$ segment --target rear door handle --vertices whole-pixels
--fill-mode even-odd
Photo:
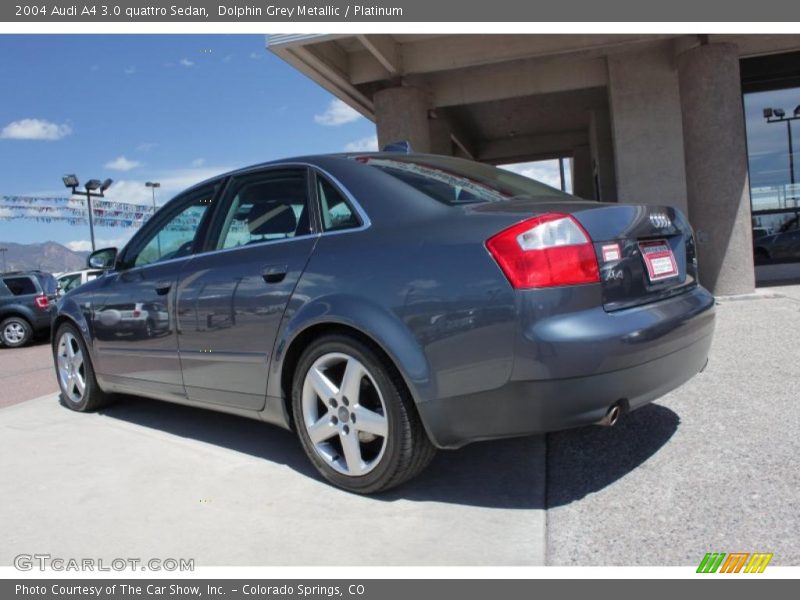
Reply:
[[[265,268],[262,272],[262,277],[266,283],[270,284],[274,283],[278,283],[284,280],[288,272],[288,265],[282,265],[278,266],[270,266]]]
[[[157,295],[166,295],[171,288],[171,282],[167,281],[163,281],[162,282],[158,282],[154,285]]]

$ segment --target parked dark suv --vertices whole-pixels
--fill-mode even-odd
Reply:
[[[0,274],[0,342],[8,347],[17,347],[25,345],[35,335],[49,332],[51,321],[51,314],[57,292],[57,284],[53,275],[40,271],[20,271]]]

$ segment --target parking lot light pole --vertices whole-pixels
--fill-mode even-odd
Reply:
[[[156,188],[160,188],[160,182],[154,182],[148,181],[145,185],[151,189],[152,193],[153,211],[154,216],[157,210],[156,203]],[[158,233],[157,236],[158,251],[159,257],[161,256],[160,233]]]
[[[85,196],[87,201],[88,217],[90,233],[92,252],[96,250],[94,230],[92,202],[91,201],[93,197],[98,198],[104,197],[104,193],[113,183],[113,179],[106,179],[104,182],[97,179],[92,179],[87,182],[84,187],[84,191],[78,191],[77,189],[80,184],[77,175],[71,174],[63,176],[62,180],[65,186],[71,190],[73,195]]]

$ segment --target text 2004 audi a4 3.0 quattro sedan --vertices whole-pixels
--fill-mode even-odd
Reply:
[[[693,378],[706,364],[714,323],[713,297],[698,284],[693,232],[683,215],[673,208],[587,202],[511,172],[455,158],[396,153],[305,157],[243,169],[197,185],[166,204],[121,251],[102,249],[88,258],[91,268],[110,268],[107,274],[62,297],[54,324],[53,352],[64,404],[80,412],[99,408],[112,393],[127,393],[249,416],[296,430],[306,453],[325,479],[349,490],[365,493],[387,489],[416,475],[430,462],[436,448],[457,448],[472,441],[545,432],[593,423],[612,424],[621,416]]]

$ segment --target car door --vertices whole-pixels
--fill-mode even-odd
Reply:
[[[198,237],[208,223],[209,211],[218,186],[212,184],[191,191],[168,204],[131,240],[120,258],[117,269],[104,278],[96,297],[92,318],[97,372],[112,385],[169,397],[185,395],[179,361],[174,311],[175,291],[180,270],[193,254]]]
[[[274,168],[234,178],[228,185],[210,235],[213,245],[182,266],[178,287],[177,306],[180,356],[187,396],[191,400],[242,409],[259,410],[265,406],[268,366],[275,339],[288,302],[317,241],[316,214],[309,199],[308,175],[305,168]]]

